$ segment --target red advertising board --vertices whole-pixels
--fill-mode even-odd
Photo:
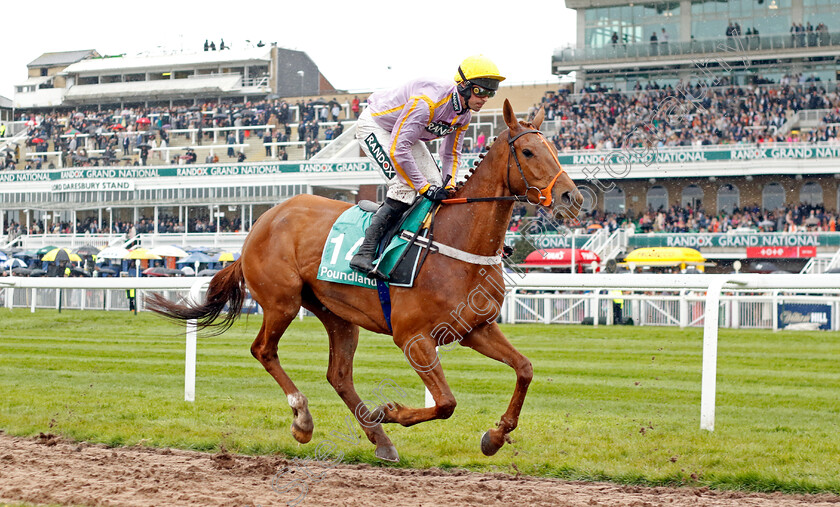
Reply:
[[[812,246],[782,246],[778,247],[760,246],[746,248],[746,254],[747,258],[808,258],[816,256],[816,247]]]

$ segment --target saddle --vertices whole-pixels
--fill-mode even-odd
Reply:
[[[432,222],[434,202],[419,196],[393,227],[387,231],[380,242],[374,263],[388,285],[404,287],[411,287],[429,251],[428,247],[423,248],[422,240],[428,237]],[[378,288],[375,280],[353,270],[349,266],[349,261],[363,240],[365,230],[369,224],[372,216],[380,205],[371,201],[363,200],[343,213],[333,225],[325,244],[317,279],[372,288]]]

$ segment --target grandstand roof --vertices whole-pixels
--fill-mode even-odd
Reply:
[[[28,68],[63,66],[70,65],[86,58],[100,56],[95,49],[88,49],[86,50],[80,50],[61,52],[52,52],[43,54],[28,64],[27,65]]]
[[[199,78],[110,83],[90,85],[77,85],[68,89],[65,95],[65,100],[72,101],[86,101],[102,99],[110,99],[147,97],[153,94],[159,96],[204,94],[211,93],[224,93],[240,89],[241,75],[227,75],[225,76],[203,77]]]
[[[12,104],[13,104],[12,100],[0,95],[0,108],[4,108],[7,109],[12,108]]]
[[[112,56],[78,61],[64,70],[68,73],[99,73],[105,71],[121,71],[158,68],[169,69],[180,66],[189,67],[204,64],[215,64],[238,63],[250,61],[267,62],[271,59],[270,48],[257,48],[255,49],[214,51],[157,55]]]

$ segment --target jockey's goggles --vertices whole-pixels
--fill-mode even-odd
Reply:
[[[472,89],[472,93],[476,96],[482,98],[491,98],[495,96],[495,90],[490,90],[477,85],[473,85]]]

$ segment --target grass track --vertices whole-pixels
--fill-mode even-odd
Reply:
[[[651,485],[689,484],[741,490],[840,493],[840,333],[720,330],[716,432],[699,430],[702,329],[519,325],[502,327],[513,344],[533,361],[535,375],[514,440],[491,459],[481,455],[478,444],[481,434],[496,422],[510,399],[515,379],[512,369],[460,347],[441,354],[444,371],[460,405],[449,420],[424,423],[410,428],[391,425],[385,427],[401,454],[400,467],[457,467],[480,471],[515,471],[538,476]],[[299,446],[288,433],[292,416],[282,392],[248,350],[261,322],[259,316],[244,317],[224,336],[199,338],[196,403],[183,402],[183,329],[153,315],[88,311],[1,311],[0,318],[0,429],[14,435],[60,434],[69,438],[119,445],[139,444],[211,451],[221,449],[254,454],[278,453],[311,458],[320,442],[332,441],[345,462],[375,462],[372,447],[354,423],[347,427],[348,410],[325,380],[328,356],[326,333],[315,319],[294,323],[280,343],[281,364],[308,398],[316,425],[312,443]],[[406,392],[404,399],[391,389],[395,401],[421,407],[424,396],[423,386],[390,338],[363,332],[355,362],[356,387],[362,398],[371,398],[380,382],[389,378]]]

